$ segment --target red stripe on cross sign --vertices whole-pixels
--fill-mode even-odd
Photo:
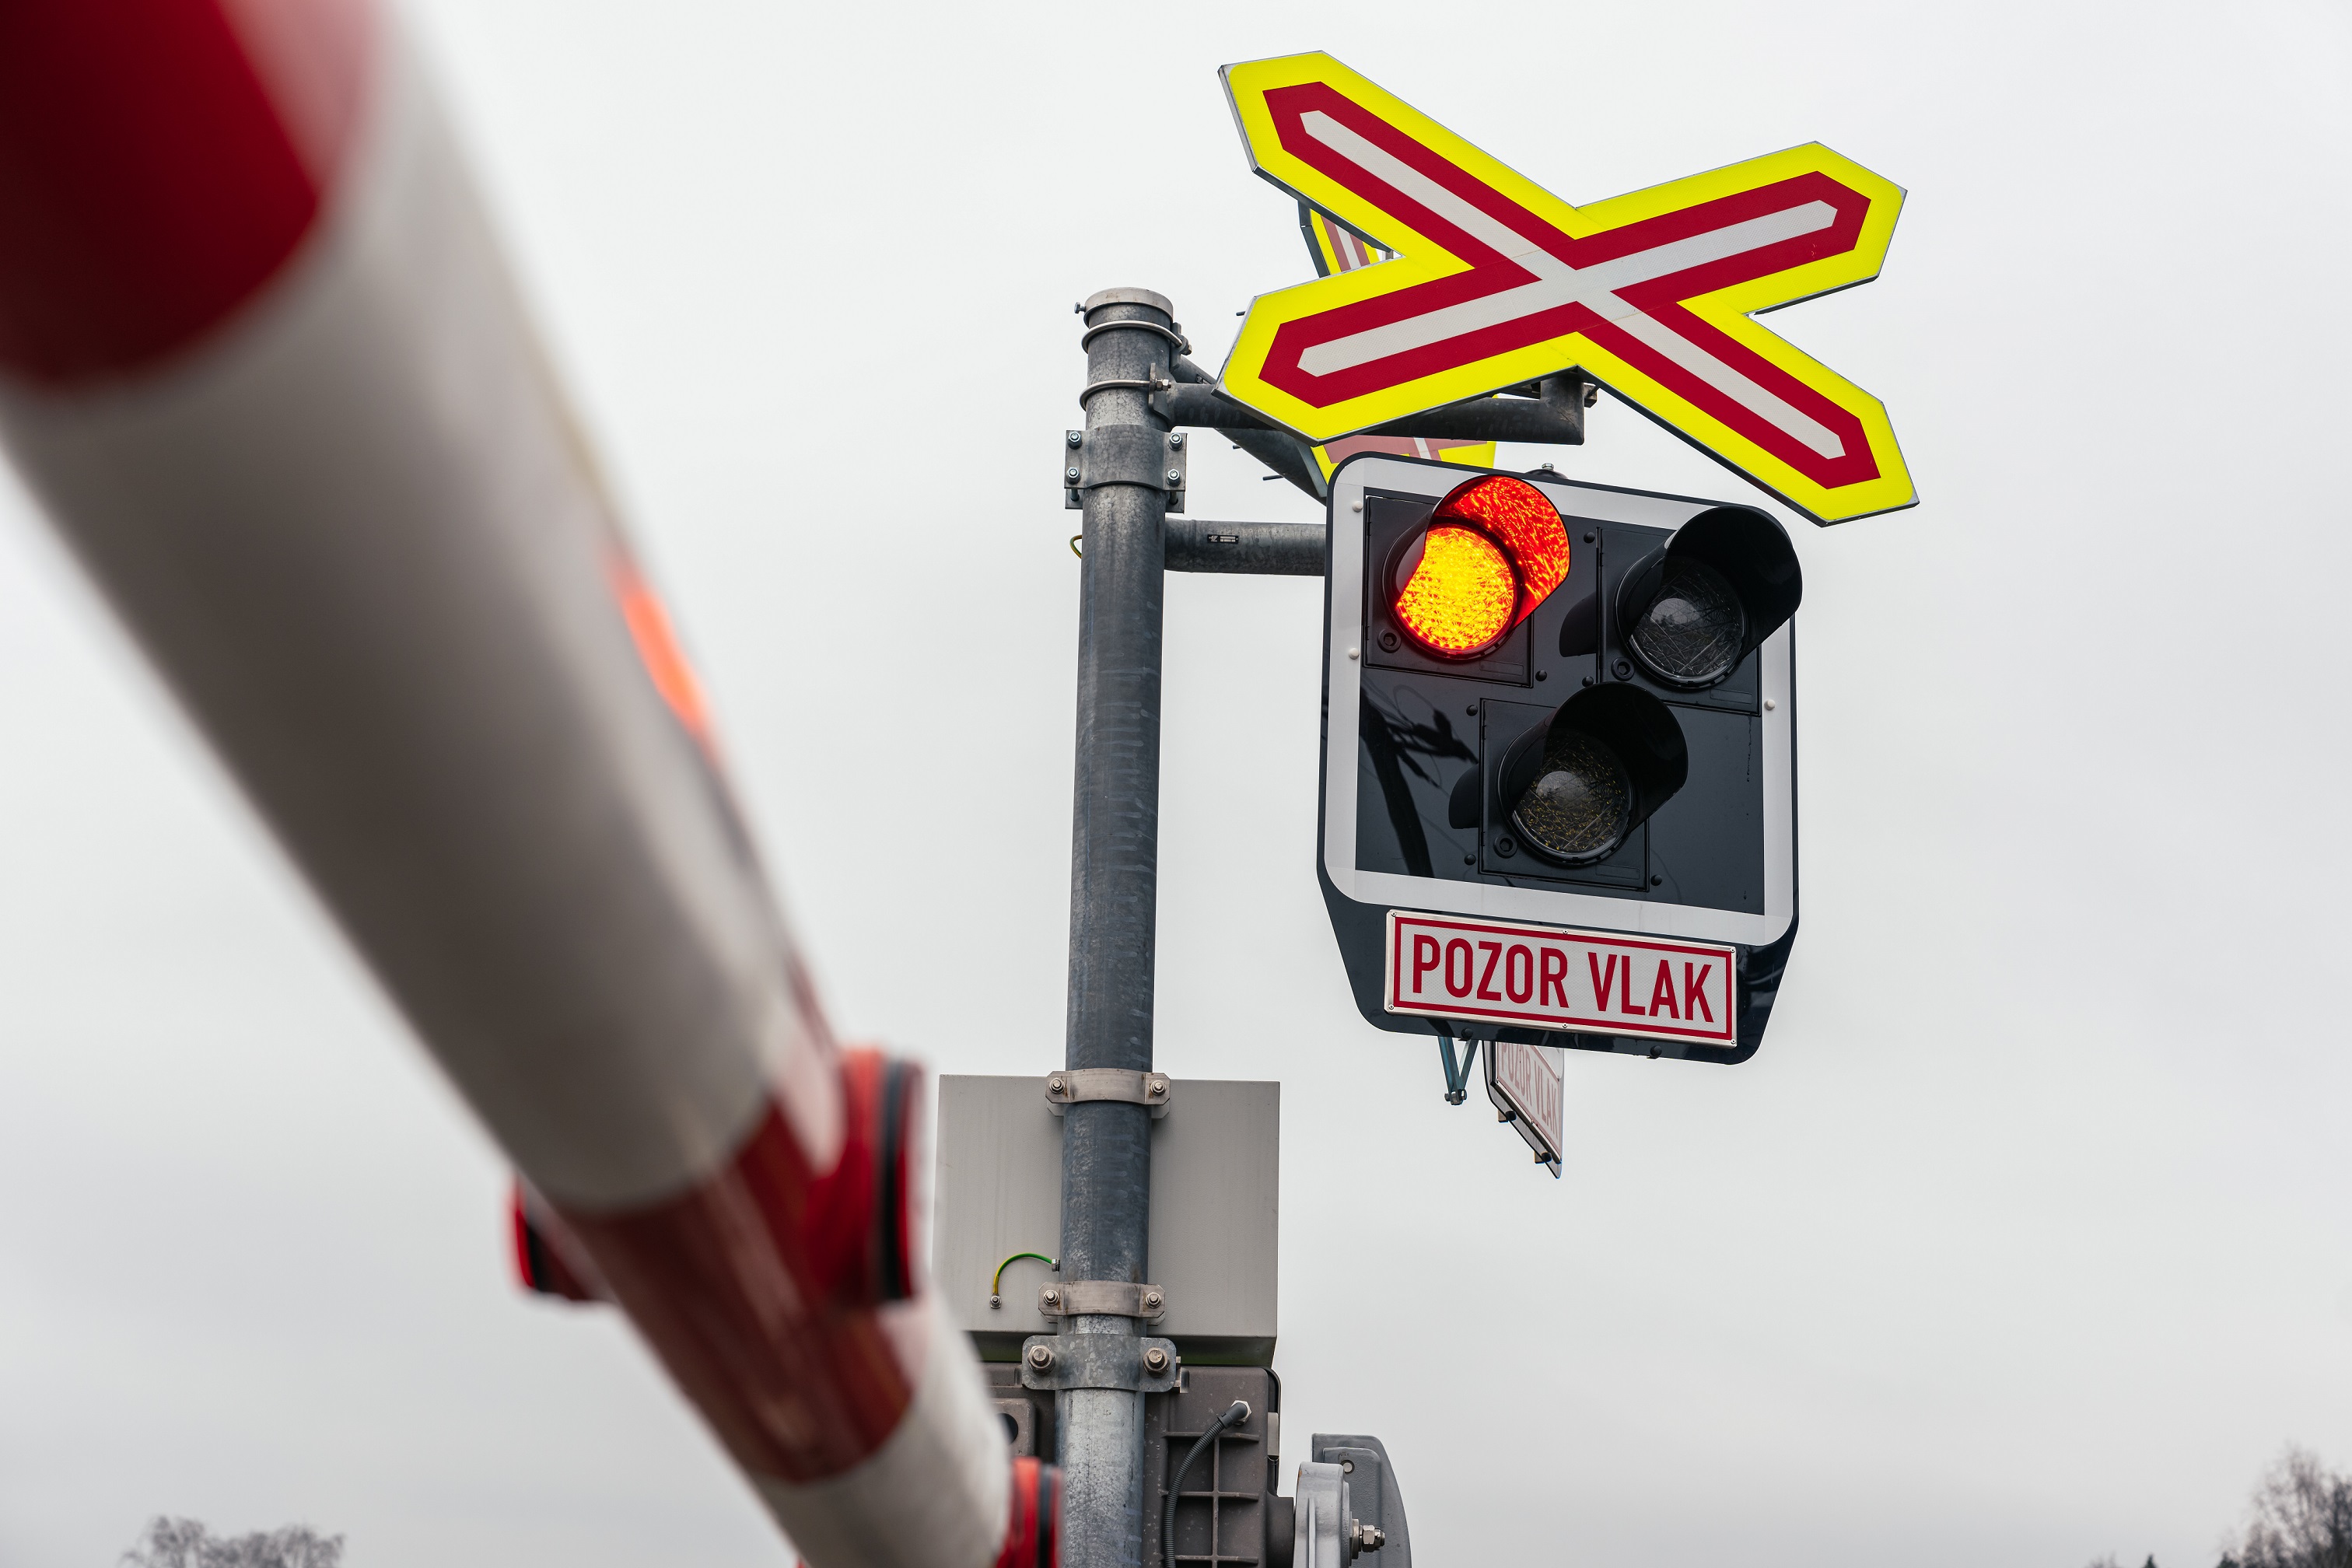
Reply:
[[[1384,1005],[1389,1012],[1494,1022],[1537,1028],[1664,1037],[1718,1046],[1734,1045],[1735,949],[1729,947],[1391,910]]]

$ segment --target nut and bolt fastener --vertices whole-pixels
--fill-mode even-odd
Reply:
[[[1066,441],[1068,446],[1073,448],[1080,447],[1083,441],[1083,432],[1074,430],[1066,433]]]
[[[1181,449],[1185,443],[1185,436],[1181,432],[1174,432],[1168,437],[1168,444],[1171,449]]]
[[[1060,1300],[1058,1290],[1049,1288],[1042,1291],[1042,1300],[1045,1304],[1050,1306],[1058,1304]]]
[[[1143,1360],[1146,1369],[1154,1373],[1165,1373],[1169,1365],[1170,1359],[1166,1351],[1155,1345],[1146,1351]]]
[[[1384,630],[1380,635],[1378,638],[1379,645],[1383,651],[1393,652],[1400,647],[1400,640],[1394,632]]]
[[[1611,671],[1621,680],[1629,679],[1633,672],[1630,661],[1621,658],[1614,661]]]
[[[1154,1097],[1164,1095],[1167,1091],[1168,1080],[1156,1079],[1149,1081],[1147,1088],[1147,1094]]]
[[[1162,1293],[1155,1289],[1143,1293],[1142,1303],[1147,1310],[1157,1310],[1162,1305],[1163,1298]]]
[[[1027,1352],[1027,1362],[1032,1368],[1041,1372],[1050,1368],[1055,1359],[1054,1351],[1043,1344],[1034,1344]]]
[[[1182,476],[1181,470],[1171,468],[1166,471],[1166,480],[1171,486],[1180,483]]]
[[[1080,471],[1076,466],[1066,468],[1066,479],[1073,483],[1078,480],[1081,476]]]
[[[1048,1078],[1048,1094],[1060,1095],[1066,1091],[1066,1081],[1058,1075]]]

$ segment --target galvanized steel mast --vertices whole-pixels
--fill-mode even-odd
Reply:
[[[1171,432],[1150,395],[1172,381],[1182,342],[1168,299],[1149,290],[1119,288],[1093,295],[1083,307],[1087,369],[1082,443],[1070,453],[1083,511],[1066,1068],[1147,1071],[1152,1068],[1162,612]],[[1102,1099],[1067,1106],[1064,1126],[1061,1279],[1140,1284],[1147,1279],[1150,1112],[1145,1104]],[[1137,1568],[1144,1557],[1144,1394],[1125,1389],[1072,1388],[1058,1393],[1056,1416],[1065,1492],[1063,1557],[1069,1568]],[[1139,1335],[1134,1317],[1084,1313],[1059,1320],[1062,1335]]]

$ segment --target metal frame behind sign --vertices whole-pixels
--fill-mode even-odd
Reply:
[[[1365,1017],[1379,1026],[1475,1037],[1538,1040],[1581,1047],[1738,1063],[1752,1054],[1759,1041],[1798,920],[1793,626],[1782,626],[1757,649],[1759,764],[1761,783],[1762,909],[1756,912],[1664,900],[1646,892],[1503,885],[1491,880],[1435,879],[1363,868],[1358,861],[1360,718],[1365,658],[1363,508],[1368,494],[1441,498],[1466,477],[1459,465],[1365,454],[1343,463],[1332,478],[1326,582],[1325,726],[1319,782],[1318,869]],[[1561,1035],[1487,1026],[1469,1018],[1413,1020],[1386,1012],[1379,996],[1389,912],[1401,909],[1732,945],[1739,952],[1740,1025],[1732,1048],[1617,1034]],[[1670,531],[1718,501],[1570,481],[1538,473],[1528,477],[1571,520]]]
[[[1501,1121],[1509,1123],[1529,1145],[1538,1163],[1546,1165],[1557,1180],[1561,1175],[1564,1152],[1564,1063],[1558,1047],[1507,1041],[1492,1044],[1486,1053],[1487,1094]]]

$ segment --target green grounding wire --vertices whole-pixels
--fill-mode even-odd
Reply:
[[[992,1292],[989,1304],[992,1310],[1002,1310],[1001,1283],[1003,1272],[1013,1262],[1024,1259],[1034,1259],[1045,1263],[1050,1269],[1058,1270],[1058,1261],[1044,1254],[1035,1252],[1016,1252],[1004,1259],[998,1267],[992,1280]]]

